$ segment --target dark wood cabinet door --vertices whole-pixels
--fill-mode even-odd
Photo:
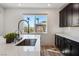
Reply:
[[[60,18],[59,22],[59,26],[61,27],[64,27],[63,22],[63,12],[61,11],[59,16],[60,16],[59,20]]]
[[[74,56],[79,56],[79,46],[73,45],[72,46],[71,55]]]
[[[60,10],[60,17],[59,26],[62,27],[66,27],[67,25],[67,19],[66,14],[67,16],[66,9],[65,7],[61,12]]]
[[[57,46],[60,50],[60,38],[61,37],[57,36]]]
[[[69,39],[65,38],[65,46],[64,53],[63,54],[67,56],[71,56],[71,41]]]
[[[68,27],[72,26],[73,16],[73,4],[68,4],[70,5],[66,6],[66,10],[67,16],[66,14],[67,19],[66,17],[67,22],[66,22]]]
[[[79,42],[71,41],[71,47],[72,45],[71,49],[71,52],[72,56],[79,56]]]
[[[65,45],[65,38],[61,37],[60,38],[60,51],[63,51],[64,50],[66,46]]]
[[[60,16],[59,25],[61,27],[67,27],[68,26],[67,21],[68,23],[67,18],[67,8],[66,7],[64,8],[59,12]]]
[[[71,18],[73,18],[72,22],[72,26],[79,26],[79,3],[75,3],[71,5],[73,5],[73,17]]]
[[[64,27],[65,26],[64,23],[64,11],[61,11],[60,14],[60,18],[59,25],[60,27]]]
[[[61,36],[55,35],[55,45],[58,49],[59,48],[60,51],[61,49],[61,39],[63,38],[59,37]]]

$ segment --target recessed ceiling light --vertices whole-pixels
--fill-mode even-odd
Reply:
[[[51,4],[48,4],[48,6],[51,6]]]
[[[18,6],[22,6],[22,3],[19,3]]]

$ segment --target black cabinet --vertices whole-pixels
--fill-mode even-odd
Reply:
[[[79,43],[74,41],[71,41],[72,45],[71,43],[71,54],[74,56],[79,56]]]
[[[75,4],[73,4],[73,17],[72,26],[79,26],[79,4],[77,3]]]
[[[67,56],[79,56],[79,43],[66,38],[62,37],[58,35],[55,35],[55,44],[56,46],[61,52],[62,53]]]
[[[67,16],[66,9],[65,7],[60,13],[60,24],[58,24],[62,27],[66,27],[67,25],[67,19],[66,14]]]
[[[65,47],[63,51],[62,52],[63,54],[67,56],[71,56],[71,41],[69,39],[65,38]]]
[[[69,4],[59,12],[60,16],[59,26],[62,27],[75,27],[79,26],[79,4],[77,3],[71,3]]]
[[[55,44],[57,48],[62,52],[60,53],[64,53],[62,54],[69,56],[67,55],[71,55],[70,50],[71,49],[70,42],[67,42],[69,41],[65,38],[57,35],[55,35]]]
[[[73,4],[68,4],[70,5],[66,6],[65,10],[66,8],[66,21],[68,22],[63,21],[68,25],[65,27],[72,26],[73,14]]]
[[[72,48],[71,52],[72,56],[79,56],[79,46],[73,45],[72,44]]]
[[[64,51],[63,51],[66,47],[65,42],[66,44],[65,38],[61,37],[62,36],[55,35],[55,44],[57,48],[59,48],[60,51],[64,53]]]

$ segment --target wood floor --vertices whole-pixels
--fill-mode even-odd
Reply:
[[[56,47],[52,46],[41,46],[41,53],[40,51],[41,55],[42,56],[63,56],[63,55]]]

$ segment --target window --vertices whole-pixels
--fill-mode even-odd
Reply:
[[[35,33],[36,32],[40,33],[43,32],[41,33],[47,32],[47,15],[23,15],[23,20],[25,20],[29,21],[29,32],[31,33]],[[28,28],[26,23],[23,23],[24,29],[23,31],[26,32],[28,31]]]

